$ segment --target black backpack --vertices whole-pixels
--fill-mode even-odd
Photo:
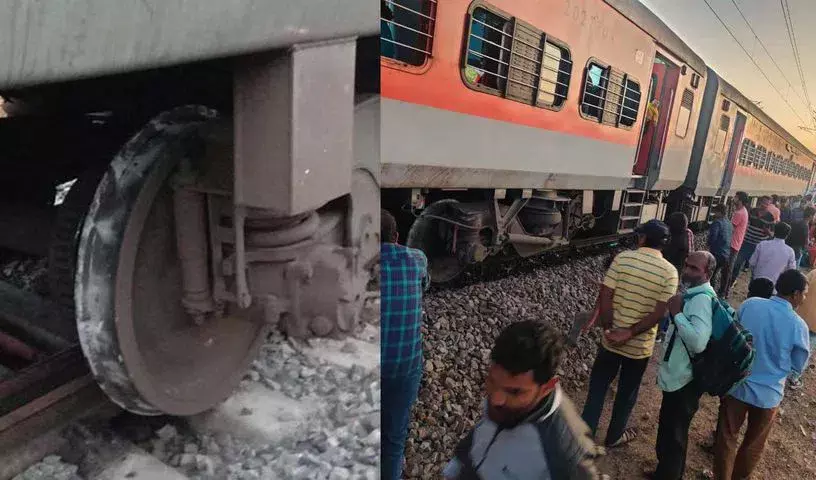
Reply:
[[[701,292],[684,296],[684,302],[702,293],[712,298],[712,334],[704,351],[696,355],[692,355],[684,343],[692,365],[693,376],[703,391],[713,396],[723,396],[743,381],[750,375],[755,355],[752,334],[742,326],[737,319],[735,310],[725,301],[718,298],[711,292]],[[665,352],[664,361],[668,361],[673,345],[678,335],[676,329]]]

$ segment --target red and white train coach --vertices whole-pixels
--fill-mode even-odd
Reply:
[[[432,278],[440,282],[454,277],[467,265],[510,247],[524,257],[564,245],[603,241],[631,232],[636,224],[682,207],[695,219],[704,219],[712,202],[739,187],[753,193],[797,194],[805,190],[811,178],[813,155],[705,65],[704,61],[658,18],[636,0],[383,0],[381,27],[381,181],[383,207],[395,212],[408,244],[423,249],[430,257]],[[763,166],[773,160],[774,169],[755,168],[760,145],[764,148]],[[734,106],[722,112],[724,98]]]

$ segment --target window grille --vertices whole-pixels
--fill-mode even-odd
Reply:
[[[756,165],[756,168],[766,170],[768,165],[767,159],[767,152],[766,148],[762,146],[757,146],[757,153],[755,161]]]
[[[599,121],[601,121],[604,103],[604,99],[608,82],[609,69],[601,66],[596,63],[592,62],[586,68],[584,84],[584,90],[581,102],[581,110],[584,115],[595,118]]]
[[[559,108],[567,98],[572,65],[569,50],[549,38],[545,33],[518,19],[508,19],[479,6],[471,15],[464,66],[466,83],[473,87],[530,105]]]
[[[757,163],[756,160],[756,146],[754,142],[746,138],[744,141],[745,144],[743,148],[745,149],[746,153],[746,165],[750,167],[756,168]]]
[[[566,100],[568,92],[572,68],[572,63],[569,50],[549,41],[545,34],[543,44],[542,61],[539,78],[537,104],[542,105],[557,107],[561,106]]]
[[[617,127],[622,125],[630,127],[636,122],[641,96],[640,85],[625,74],[613,68],[603,66],[595,62],[590,62],[585,71],[584,85],[581,100],[581,111],[583,115],[596,119],[600,123]]]
[[[770,154],[769,152],[769,170],[770,172],[775,174],[779,173],[779,160],[776,154],[771,152]]]
[[[510,34],[512,26],[509,20],[480,7],[475,9],[471,16],[470,31],[468,36],[465,67],[465,78],[471,85],[489,89],[498,94],[503,92],[506,84],[511,51],[510,46],[512,38]]]
[[[381,56],[414,66],[422,66],[432,55],[433,34],[434,32],[437,0],[381,0]]]
[[[636,120],[640,104],[641,93],[639,84],[627,77],[624,83],[624,100],[620,110],[619,119],[619,123],[628,127],[633,126]]]
[[[739,155],[738,162],[741,165],[747,165],[748,147],[748,145],[750,141],[747,138],[743,140]]]

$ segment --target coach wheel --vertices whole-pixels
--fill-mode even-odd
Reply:
[[[444,283],[453,280],[464,270],[465,266],[453,255],[447,249],[442,232],[450,228],[449,224],[437,218],[444,215],[447,206],[458,202],[452,199],[444,199],[436,202],[428,206],[414,222],[410,229],[406,243],[407,246],[421,250],[425,253],[428,259],[428,272],[433,283]]]
[[[113,401],[127,410],[144,415],[192,415],[210,408],[229,396],[256,355],[264,336],[261,322],[251,321],[244,311],[228,311],[219,318],[214,317],[198,325],[192,321],[182,306],[181,275],[174,231],[174,215],[171,179],[180,159],[199,160],[206,149],[206,128],[217,121],[215,112],[202,107],[181,107],[157,117],[123,147],[102,178],[86,216],[79,244],[75,284],[78,331],[83,350],[101,387]]]

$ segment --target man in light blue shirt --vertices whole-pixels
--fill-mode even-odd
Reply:
[[[694,355],[704,351],[710,339],[712,330],[712,302],[716,294],[710,283],[711,276],[716,269],[717,261],[711,253],[697,250],[687,257],[682,274],[682,281],[688,288],[684,295],[674,295],[666,305],[673,319],[666,336],[657,382],[663,393],[659,419],[656,447],[658,466],[652,478],[679,480],[683,478],[685,468],[688,434],[691,422],[698,409],[702,391],[693,378],[692,367],[689,354]]]
[[[783,398],[786,379],[793,372],[799,373],[806,367],[809,354],[808,326],[794,310],[801,305],[807,295],[808,285],[806,277],[796,269],[790,269],[781,274],[776,284],[777,295],[769,299],[751,298],[742,303],[739,312],[740,323],[752,333],[755,358],[750,376],[721,399],[715,448],[714,474],[716,479],[749,478],[760,458],[775,418],[777,409]],[[748,427],[738,453],[736,448],[740,429],[747,415]]]

